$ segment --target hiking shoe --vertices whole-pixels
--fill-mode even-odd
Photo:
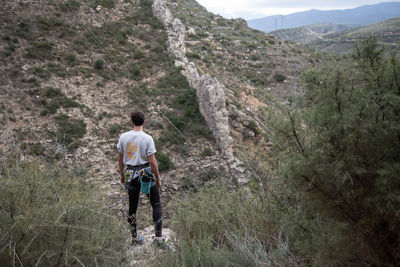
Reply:
[[[142,245],[144,242],[144,237],[142,236],[141,236],[134,238],[132,241],[132,245],[136,246],[138,245]]]
[[[158,248],[165,250],[169,250],[170,249],[168,245],[167,246],[166,242],[164,238],[160,239],[156,237],[155,237],[153,241],[153,245]]]

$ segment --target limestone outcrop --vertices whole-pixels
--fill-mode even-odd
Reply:
[[[153,12],[157,18],[161,21],[166,28],[168,33],[168,52],[175,57],[175,65],[183,68],[182,72],[192,87],[196,89],[201,114],[203,115],[217,142],[227,159],[233,159],[233,148],[232,150],[233,139],[230,134],[228,119],[228,113],[226,107],[226,100],[224,86],[218,80],[207,75],[201,75],[193,62],[189,62],[186,56],[185,40],[186,29],[180,19],[174,18],[165,1],[163,0],[155,0],[153,4]]]
[[[194,62],[190,62],[186,56],[185,39],[186,30],[181,20],[174,18],[165,0],[155,0],[152,7],[154,15],[162,22],[166,29],[168,34],[168,51],[174,57],[176,66],[182,67],[182,73],[186,78],[191,86],[196,89],[197,96],[201,113],[205,119],[225,157],[226,157],[231,173],[238,178],[238,182],[244,184],[249,181],[249,176],[242,164],[233,154],[233,139],[230,133],[229,124],[229,114],[227,110],[226,103],[225,86],[216,79],[206,74],[201,74],[196,67]]]

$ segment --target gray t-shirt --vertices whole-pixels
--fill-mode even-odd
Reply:
[[[118,151],[123,154],[123,161],[125,165],[129,165],[133,166],[142,165],[148,163],[147,157],[151,155],[156,153],[155,145],[153,138],[149,135],[142,131],[136,131],[132,130],[122,134],[119,139],[117,146]]]

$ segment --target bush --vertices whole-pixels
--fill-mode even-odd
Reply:
[[[48,87],[49,88],[45,88],[45,91],[41,94],[44,98],[48,98],[46,99],[41,99],[41,105],[42,103],[45,107],[45,111],[44,109],[41,113],[42,116],[49,114],[55,114],[60,107],[69,108],[78,107],[82,107],[79,103],[72,99],[64,95],[60,89],[59,89]],[[50,101],[46,100],[50,98]]]
[[[54,45],[53,43],[46,41],[42,42],[39,42],[35,43],[31,46],[26,49],[27,52],[26,55],[28,58],[39,59],[50,59],[52,55],[51,52]]]
[[[285,81],[286,79],[286,75],[282,74],[283,73],[279,73],[274,75],[274,79],[276,82],[281,83]]]
[[[114,124],[110,126],[108,131],[111,136],[112,134],[112,136],[120,134],[125,128],[126,127],[116,124]]]
[[[94,68],[97,70],[103,70],[104,68],[104,61],[100,59],[98,60],[96,60],[94,64]]]
[[[400,170],[400,135],[400,86],[400,68],[395,54],[378,48],[376,41],[368,38],[362,46],[357,48],[352,64],[322,69],[311,69],[304,74],[303,78],[308,88],[307,93],[299,103],[302,109],[290,110],[280,107],[283,112],[271,117],[270,124],[272,128],[271,135],[275,157],[279,159],[278,177],[284,183],[288,184],[298,197],[298,202],[294,202],[294,206],[301,207],[298,214],[302,214],[302,227],[294,227],[291,235],[299,250],[310,259],[311,265],[319,265],[331,264],[336,266],[349,264],[360,265],[395,266],[400,264],[400,215],[398,211],[400,206],[400,191],[398,175]],[[294,216],[293,220],[289,219],[286,223],[295,220],[299,223],[298,216]]]
[[[202,153],[202,155],[206,157],[208,156],[212,156],[214,154],[212,149],[209,147],[205,147]]]
[[[142,50],[138,49],[137,48],[133,54],[134,59],[140,59],[144,57],[144,52]]]
[[[141,70],[139,66],[133,63],[131,65],[130,63],[129,71],[131,75],[131,78],[135,80],[138,80],[140,76],[141,72]]]
[[[0,242],[0,265],[5,266],[13,265],[32,266],[41,266],[80,265],[93,266],[97,264],[102,266],[113,265],[121,265],[125,256],[125,236],[126,231],[116,217],[111,215],[98,192],[102,191],[92,184],[85,182],[85,177],[80,177],[78,173],[67,172],[64,168],[41,170],[37,164],[20,163],[17,167],[10,167],[2,170],[0,182],[0,227],[2,235]]]
[[[56,122],[58,126],[56,136],[58,140],[62,143],[67,145],[71,149],[77,148],[77,145],[79,145],[79,139],[83,137],[86,133],[86,124],[82,120],[70,118],[70,117],[64,114],[62,114],[55,117]]]
[[[94,3],[94,7],[98,7],[96,6],[101,5],[102,7],[109,8],[113,8],[115,5],[115,0],[95,0]]]
[[[68,63],[72,66],[73,66],[77,63],[77,59],[76,55],[72,52],[70,52],[64,55],[66,56],[64,57]]]
[[[59,4],[59,7],[62,12],[70,12],[78,10],[80,6],[80,3],[76,0],[68,0],[64,2]]]
[[[192,191],[187,194],[181,194],[174,199],[173,210],[172,227],[176,234],[177,244],[176,251],[160,257],[155,262],[155,266],[287,266],[295,263],[290,255],[288,246],[283,236],[277,239],[268,209],[267,201],[250,194],[248,190],[235,190],[231,192],[226,186],[217,184],[210,188],[203,189],[196,193]]]
[[[157,159],[159,170],[161,172],[168,171],[173,168],[173,164],[168,155],[161,152],[158,152],[156,157]]]
[[[199,54],[195,53],[187,52],[186,55],[187,58],[190,59],[201,59],[201,56]]]
[[[22,143],[21,146],[22,149],[26,150],[29,154],[39,156],[44,154],[45,148],[40,144],[42,143]]]

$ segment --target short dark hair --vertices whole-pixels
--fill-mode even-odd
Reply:
[[[144,124],[145,116],[143,112],[139,110],[136,110],[131,113],[131,117],[132,123],[136,126],[142,126]]]
[[[139,110],[136,110],[131,113],[131,117],[132,123],[136,126],[142,126],[144,122],[144,114],[143,112]]]

